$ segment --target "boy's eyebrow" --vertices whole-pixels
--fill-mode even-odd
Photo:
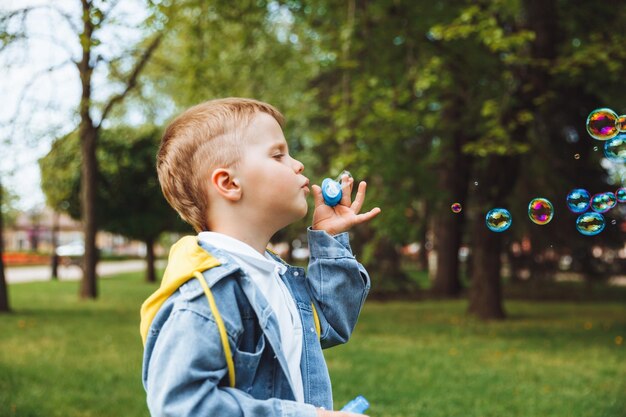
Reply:
[[[281,150],[285,150],[288,149],[288,146],[286,142],[284,141],[277,141],[273,143],[272,143],[270,147],[271,150],[277,149]]]

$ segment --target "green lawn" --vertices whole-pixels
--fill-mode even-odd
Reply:
[[[337,408],[360,393],[373,404],[368,412],[372,416],[476,417],[481,416],[561,416],[626,417],[626,305],[619,303],[528,302],[512,301],[505,303],[510,320],[485,324],[464,316],[465,301],[439,302],[435,301],[378,303],[369,301],[366,306],[351,343],[327,351]],[[128,274],[101,280],[99,301],[77,301],[77,283],[55,282],[11,285],[9,289],[13,313],[0,318],[0,416],[74,417],[79,416],[148,416],[140,377],[142,348],[138,333],[139,305],[155,288],[142,282],[141,274]]]

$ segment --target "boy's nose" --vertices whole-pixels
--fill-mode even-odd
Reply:
[[[304,171],[304,167],[303,163],[298,160],[294,159],[294,168],[296,173],[299,174]]]

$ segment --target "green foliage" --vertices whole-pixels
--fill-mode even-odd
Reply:
[[[140,129],[120,127],[115,129],[105,130],[101,135],[101,143],[102,155],[99,161],[101,179],[100,184],[102,203],[101,210],[104,227],[109,231],[142,240],[155,239],[162,231],[190,231],[189,226],[185,225],[163,197],[156,173],[156,155],[161,133],[156,127],[145,127]]]
[[[41,185],[48,205],[55,210],[66,212],[76,219],[80,217],[80,166],[81,155],[80,152],[80,143],[78,132],[75,131],[67,135],[54,141],[48,154],[39,160],[41,172]]]
[[[100,145],[97,152],[99,171],[97,199],[97,213],[101,226],[105,230],[139,240],[155,240],[162,231],[188,230],[162,196],[156,172],[156,156],[160,135],[160,131],[154,127],[133,128],[121,126],[114,128],[102,130],[100,134]],[[50,205],[62,211],[66,211],[75,218],[80,217],[80,152],[77,134],[73,133],[54,142],[51,151],[40,162],[42,173],[42,186]]]
[[[463,199],[464,214],[469,221],[495,205],[507,205],[519,220],[506,236],[515,239],[530,235],[538,251],[552,244],[559,250],[582,249],[590,240],[580,241],[561,202],[570,188],[583,187],[598,192],[608,187],[598,154],[594,154],[583,125],[587,114],[595,107],[608,106],[623,114],[620,86],[626,78],[623,22],[626,17],[626,6],[607,3],[582,5],[560,0],[541,2],[522,0],[468,1],[395,0],[332,2],[327,0],[266,2],[247,0],[234,6],[223,0],[151,1],[153,25],[171,28],[155,58],[144,73],[146,86],[130,105],[141,103],[148,119],[159,125],[186,107],[211,98],[229,96],[251,96],[275,104],[287,117],[285,132],[292,154],[306,165],[305,173],[315,184],[348,168],[357,179],[369,181],[367,208],[381,206],[384,214],[357,232],[356,253],[374,254],[381,241],[398,246],[424,238],[424,229],[434,222],[426,217],[446,213],[451,202]],[[546,196],[556,204],[557,214],[552,226],[539,228],[525,220],[528,201],[535,196]],[[276,238],[288,240],[301,236],[305,220],[281,232]],[[452,188],[440,182],[448,174],[464,185]],[[618,244],[624,237],[606,232],[606,241]],[[580,138],[568,142],[565,133]],[[472,240],[466,231],[464,241]]]
[[[17,195],[11,190],[6,188],[0,183],[0,191],[1,195],[0,204],[1,202],[0,208],[2,211],[1,215],[3,216],[3,224],[5,227],[12,226],[17,218],[18,214],[18,209],[14,206],[18,199]]]

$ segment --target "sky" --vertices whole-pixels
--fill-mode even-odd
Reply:
[[[43,206],[45,199],[40,187],[40,174],[37,160],[47,154],[54,139],[72,131],[78,124],[77,106],[80,98],[80,83],[78,71],[72,61],[77,61],[82,53],[74,26],[80,28],[80,0],[57,0],[53,2],[41,0],[3,0],[0,6],[0,13],[33,6],[37,7],[23,22],[16,20],[10,29],[25,28],[30,39],[0,52],[0,96],[4,100],[0,110],[0,182],[18,197],[17,208],[27,210]],[[119,1],[111,16],[119,23],[97,33],[102,43],[95,51],[106,58],[117,56],[139,39],[140,32],[137,28],[146,15],[140,0]],[[93,89],[96,99],[104,100],[117,88],[108,82],[104,70],[98,68],[94,73]]]

